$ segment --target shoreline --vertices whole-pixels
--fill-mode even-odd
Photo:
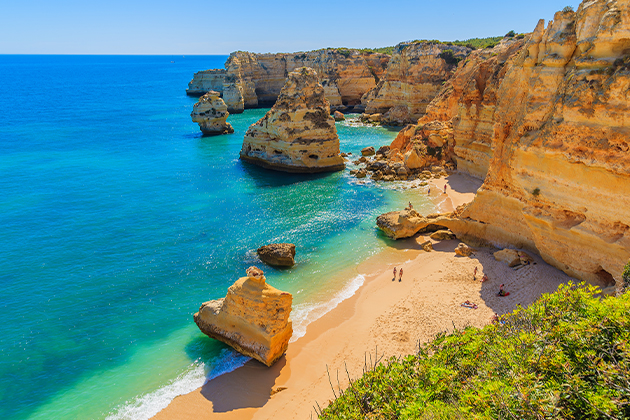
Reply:
[[[193,392],[177,397],[153,418],[158,420],[212,418],[241,419],[294,418],[308,418],[318,403],[323,409],[334,396],[327,372],[333,384],[345,388],[348,382],[348,374],[354,379],[362,374],[366,358],[401,356],[414,353],[419,342],[429,341],[436,333],[470,325],[480,327],[488,323],[495,311],[501,314],[509,312],[519,304],[528,305],[542,293],[554,291],[559,284],[571,280],[568,276],[543,262],[540,257],[534,256],[537,264],[515,271],[495,261],[489,249],[481,249],[471,258],[455,256],[454,249],[458,244],[457,240],[434,242],[435,252],[426,253],[419,245],[429,237],[418,236],[401,240],[356,266],[356,275],[364,275],[365,281],[354,294],[308,325],[305,335],[290,344],[288,351],[273,367],[268,368],[254,361],[211,380]],[[462,174],[454,174],[444,178],[431,180],[431,198],[440,212],[449,211],[475,197],[474,180]],[[481,268],[478,278],[486,272],[491,280],[483,284],[471,279],[475,265]],[[510,297],[498,298],[495,290],[501,282],[512,292]],[[392,281],[392,269],[402,265],[404,269],[403,281]],[[479,305],[479,309],[470,309],[459,306],[466,299]],[[447,186],[447,195],[442,193],[445,182]]]

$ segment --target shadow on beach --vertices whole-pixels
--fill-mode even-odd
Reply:
[[[244,408],[261,408],[271,399],[271,392],[277,378],[282,370],[286,365],[286,357],[284,356],[270,368],[255,360],[251,360],[241,367],[211,380],[202,387],[201,395],[213,404],[213,412],[222,413]]]

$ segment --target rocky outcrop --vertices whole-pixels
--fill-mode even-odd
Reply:
[[[225,70],[209,70],[196,73],[187,90],[188,95],[202,95],[209,89],[218,91],[222,94],[230,112],[240,112],[244,109],[273,105],[286,81],[288,74],[298,68],[305,67],[313,68],[318,74],[327,99],[334,109],[350,109],[361,104],[361,97],[376,85],[385,72],[390,55],[343,49],[323,49],[321,50],[299,53],[257,54],[239,51],[231,54],[225,64]]]
[[[443,165],[451,162],[457,165],[458,170],[481,178],[485,177],[492,154],[492,140],[494,133],[494,114],[496,106],[498,88],[513,60],[525,44],[525,39],[505,38],[496,47],[474,51],[461,62],[453,75],[444,85],[441,91],[426,108],[426,113],[418,122],[403,129],[392,143],[390,148],[399,150],[404,154],[412,152],[421,159],[415,166]]]
[[[227,123],[226,120],[229,115],[226,104],[219,96],[218,92],[210,91],[201,97],[199,101],[194,106],[191,115],[192,121],[198,123],[201,131],[206,135],[215,135],[233,133],[234,130],[230,123]]]
[[[387,67],[387,71],[375,88],[366,93],[361,100],[365,107],[365,114],[383,114],[381,121],[386,124],[393,125],[402,125],[415,122],[425,113],[428,105],[438,94],[446,81],[450,78],[457,67],[458,60],[464,59],[472,50],[466,47],[429,42],[405,43],[397,45]]]
[[[256,267],[250,267],[247,271],[247,276],[238,280],[229,288],[225,298],[203,303],[198,311],[194,316],[195,323],[203,333],[227,344],[244,355],[252,357],[268,366],[273,365],[285,352],[292,334],[292,323],[289,317],[291,311],[292,297],[291,293],[283,292],[267,284],[264,273]]]
[[[576,278],[606,287],[620,282],[623,267],[630,257],[630,129],[628,92],[630,84],[630,0],[590,0],[582,3],[577,11],[558,12],[546,28],[541,20],[507,71],[497,89],[492,140],[492,155],[485,180],[475,199],[455,216],[440,221],[458,236],[462,234],[497,245],[531,250],[540,254],[544,260]]]
[[[251,125],[246,134],[240,154],[242,160],[268,168],[282,171],[311,173],[343,170],[345,166],[343,159],[340,155],[339,142],[334,119],[330,114],[330,108],[316,72],[312,69],[304,67],[289,74],[287,81],[273,107],[257,122]]]
[[[294,244],[286,243],[277,243],[264,246],[257,249],[257,253],[260,259],[267,264],[274,266],[292,267],[295,263],[294,257],[296,253]]]

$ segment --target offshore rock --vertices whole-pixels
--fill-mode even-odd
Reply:
[[[229,288],[225,298],[203,303],[198,311],[194,316],[195,323],[203,333],[227,344],[246,356],[252,357],[268,366],[272,365],[286,352],[289,340],[292,335],[292,323],[289,317],[291,311],[292,297],[291,293],[283,292],[267,284],[263,271],[251,266],[247,271],[247,276],[238,280]]]
[[[415,123],[426,111],[427,106],[438,94],[442,88],[443,83],[449,79],[457,67],[457,61],[465,58],[472,50],[466,47],[428,42],[402,43],[396,46],[391,59],[388,64],[386,73],[375,87],[364,95],[361,100],[364,105],[366,114],[384,114],[383,122],[392,125],[403,125],[407,123]]]
[[[242,160],[271,169],[288,172],[317,173],[343,170],[345,166],[343,159],[340,155],[339,142],[334,119],[330,114],[329,104],[324,95],[324,90],[315,71],[309,68],[303,67],[289,74],[287,81],[273,107],[257,122],[251,125],[246,133],[240,155]]]
[[[226,120],[229,115],[226,104],[219,96],[218,92],[211,91],[201,97],[199,101],[194,106],[191,115],[192,121],[198,123],[202,132],[206,135],[215,135],[233,133],[234,130],[230,123],[227,123]]]
[[[335,121],[344,121],[345,119],[345,118],[344,114],[339,111],[335,111],[333,115]]]
[[[257,254],[262,261],[273,266],[281,266],[290,267],[295,264],[294,258],[296,253],[294,244],[286,243],[277,243],[264,246],[257,249]]]
[[[355,107],[361,107],[361,97],[376,85],[385,72],[390,55],[343,49],[323,49],[315,51],[295,53],[257,54],[240,51],[231,53],[225,65],[225,70],[209,70],[196,73],[187,90],[187,94],[194,96],[201,96],[209,90],[215,90],[222,94],[230,112],[261,106],[270,106],[275,103],[285,83],[289,73],[301,67],[312,67],[317,73],[331,107],[349,110]]]

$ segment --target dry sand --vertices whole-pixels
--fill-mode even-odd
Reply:
[[[430,340],[436,333],[470,325],[481,327],[489,322],[494,312],[502,314],[512,311],[518,305],[528,306],[542,293],[553,292],[561,284],[572,280],[567,275],[543,262],[540,257],[534,256],[535,263],[516,271],[494,260],[491,249],[479,248],[471,258],[454,255],[457,240],[434,243],[434,252],[425,252],[417,245],[429,237],[419,237],[396,241],[392,247],[369,259],[356,268],[357,274],[365,274],[366,281],[356,294],[308,326],[306,335],[290,345],[286,355],[270,369],[253,360],[243,367],[214,379],[194,392],[178,397],[154,419],[302,419],[315,418],[313,407],[317,404],[324,408],[333,397],[328,372],[334,386],[346,387],[348,373],[353,379],[361,375],[367,358],[399,356],[414,353],[419,342]],[[442,211],[449,211],[472,198],[480,182],[457,173],[447,178],[447,194],[443,195],[444,179],[434,181],[436,203]],[[511,292],[509,297],[497,297],[498,285],[505,282],[505,290]],[[393,267],[404,268],[402,281],[392,278]],[[479,269],[477,279],[487,273],[489,281],[482,283],[472,277],[475,266]],[[478,304],[478,309],[470,309],[460,306],[466,299]]]

